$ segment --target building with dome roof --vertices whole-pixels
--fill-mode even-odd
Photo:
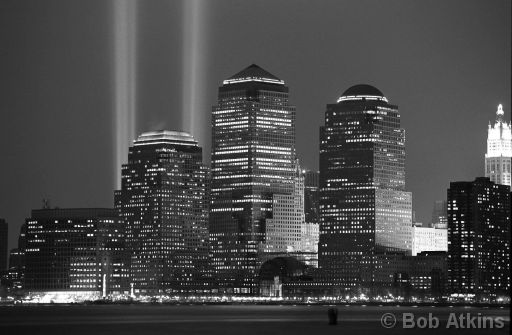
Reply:
[[[512,186],[511,171],[512,147],[512,130],[511,123],[504,122],[504,112],[501,103],[498,107],[496,114],[496,120],[493,126],[489,123],[488,129],[487,150],[485,157],[485,176],[490,178],[490,180],[498,184]]]
[[[330,286],[342,290],[349,290],[374,286],[376,276],[376,258],[378,254],[389,253],[411,255],[412,243],[411,227],[412,223],[412,193],[405,191],[405,131],[400,125],[400,116],[397,106],[390,104],[382,92],[373,86],[362,84],[350,87],[339,98],[336,104],[328,104],[325,114],[325,124],[320,131],[320,218],[319,266],[324,273]]]

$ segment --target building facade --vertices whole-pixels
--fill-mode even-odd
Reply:
[[[115,204],[126,224],[126,245],[130,255],[130,280],[136,294],[151,294],[163,292],[195,291],[207,288],[208,260],[208,188],[207,181],[208,171],[202,161],[202,149],[190,134],[176,131],[155,131],[141,134],[129,149],[128,162],[122,166],[122,175],[121,190],[115,192]]]
[[[124,247],[124,223],[119,217],[116,210],[108,209],[90,208],[92,209],[47,209],[33,210],[30,218],[26,220],[27,229],[26,234],[24,289],[31,292],[51,292],[62,291],[79,292],[103,295],[110,293],[124,293],[128,291],[127,256]]]
[[[344,290],[356,289],[362,286],[371,286],[374,280],[375,254],[388,252],[395,253],[411,254],[412,197],[410,192],[405,192],[405,132],[400,126],[400,116],[397,106],[389,104],[384,95],[377,88],[367,85],[356,85],[345,91],[335,104],[328,104],[325,116],[325,125],[320,128],[320,219],[319,266],[325,273],[325,277],[329,284]]]
[[[511,186],[511,180],[512,140],[512,130],[511,123],[504,122],[504,112],[501,104],[500,104],[496,113],[496,120],[494,125],[489,124],[488,130],[487,147],[487,151],[485,155],[485,176],[489,178],[494,183]]]
[[[496,184],[488,178],[478,178],[472,182],[451,182],[448,191],[448,275],[450,291],[455,294],[510,294],[510,271],[509,262],[510,258],[511,194],[508,186]]]
[[[222,292],[244,294],[258,294],[258,285],[256,280],[261,264],[261,246],[265,241],[266,221],[272,218],[272,207],[277,194],[292,195],[294,191],[296,168],[295,135],[295,107],[290,104],[288,88],[283,81],[258,66],[253,64],[226,80],[219,89],[217,105],[212,109],[211,198],[210,221],[211,254],[213,267]],[[294,199],[281,199],[294,202]]]
[[[426,227],[416,226],[412,226],[412,256],[416,256],[418,254],[422,252],[429,251],[438,251],[447,252],[448,246],[448,232],[446,228]]]

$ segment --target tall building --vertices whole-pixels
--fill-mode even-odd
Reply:
[[[504,122],[504,112],[501,104],[500,104],[496,113],[496,120],[494,125],[489,124],[488,130],[487,147],[487,151],[485,155],[485,176],[490,178],[490,180],[498,184],[512,186],[511,181],[512,137],[512,130],[511,123]]]
[[[3,219],[0,219],[0,274],[7,269],[8,247],[8,226],[7,222]]]
[[[509,262],[510,258],[511,200],[511,194],[508,186],[496,184],[488,178],[477,178],[472,182],[451,182],[448,191],[448,275],[450,291],[456,294],[510,294],[510,269]]]
[[[207,169],[202,162],[202,149],[190,134],[176,131],[155,131],[141,134],[129,149],[128,163],[123,165],[121,190],[115,192],[115,204],[126,224],[126,235],[127,249],[131,255],[130,264],[130,279],[135,293],[151,293],[167,291],[190,291],[205,287],[208,261],[208,218]]]
[[[115,209],[91,208],[86,209],[47,209],[33,210],[30,218],[26,220],[27,227],[25,257],[25,289],[34,292],[72,291],[100,295],[104,293],[128,292],[127,256],[124,247],[124,224]]]
[[[411,254],[412,197],[410,192],[405,192],[405,132],[400,126],[400,116],[397,106],[390,104],[381,91],[369,85],[356,85],[346,90],[335,104],[328,104],[325,116],[325,125],[320,128],[320,218],[319,266],[324,272],[329,284],[341,289],[353,289],[363,286],[371,286],[374,279],[374,255],[378,253],[396,253]]]
[[[289,90],[283,81],[258,66],[253,64],[224,81],[218,92],[218,102],[212,111],[212,147],[211,164],[212,172],[210,223],[211,253],[215,274],[219,281],[221,291],[244,294],[254,294],[258,291],[256,279],[261,263],[260,256],[262,245],[265,241],[265,230],[266,220],[272,218],[272,207],[277,194],[291,195],[294,191],[296,168],[295,135],[295,107],[289,103]]]

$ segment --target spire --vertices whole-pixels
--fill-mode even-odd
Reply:
[[[498,107],[498,109],[496,113],[497,117],[497,121],[499,122],[503,122],[503,119],[504,113],[502,104],[499,104]]]
[[[498,115],[504,115],[503,107],[502,104],[499,104],[498,107],[498,109],[496,113]]]

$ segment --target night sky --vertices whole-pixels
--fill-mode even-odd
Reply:
[[[319,126],[323,123],[326,104],[335,102],[344,90],[355,84],[366,83],[378,87],[392,103],[398,105],[406,133],[407,189],[412,192],[418,222],[429,222],[434,200],[443,199],[450,181],[469,180],[482,176],[488,123],[494,120],[498,103],[502,103],[509,121],[511,106],[511,0],[477,1],[370,0],[364,1],[272,0],[242,1],[201,1],[197,65],[198,81],[193,92],[199,106],[192,131],[204,149],[204,161],[209,162],[211,106],[215,104],[217,89],[223,80],[254,62],[283,80],[289,88],[292,102],[297,108],[297,149],[302,163],[306,168],[318,169]],[[49,199],[52,207],[113,207],[114,170],[113,119],[115,98],[113,6],[111,1],[0,0],[0,213],[10,224],[10,247],[14,247],[20,226],[32,209],[41,207],[43,198]],[[181,1],[148,0],[137,2],[136,84],[137,133],[158,129],[180,130],[183,121],[184,56],[189,20],[183,18],[184,7]]]

